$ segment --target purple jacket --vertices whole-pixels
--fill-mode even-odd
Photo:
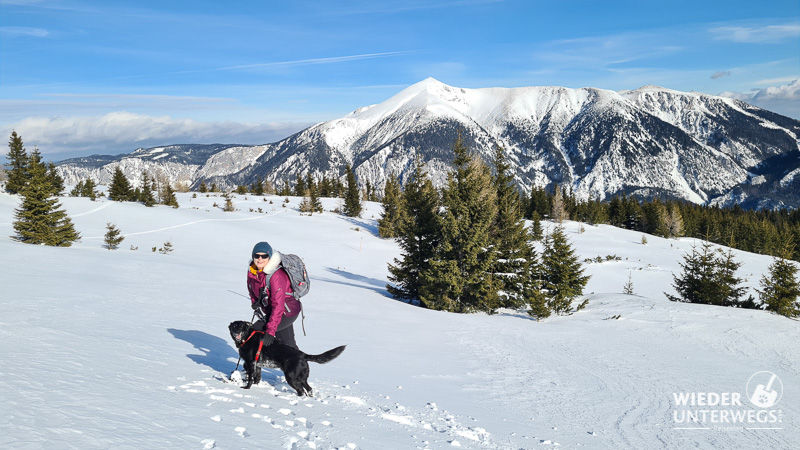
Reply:
[[[287,274],[282,268],[278,268],[274,273],[270,280],[269,286],[266,286],[266,274],[250,265],[247,276],[247,285],[252,304],[259,301],[261,289],[266,287],[266,295],[265,299],[270,308],[265,308],[262,304],[262,312],[269,312],[269,317],[266,318],[267,325],[266,329],[269,334],[274,336],[281,321],[283,316],[292,317],[298,315],[301,309],[301,303],[292,296],[291,283]]]

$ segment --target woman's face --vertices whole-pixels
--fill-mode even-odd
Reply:
[[[263,270],[265,266],[266,266],[269,259],[266,255],[262,253],[258,253],[254,255],[254,263],[258,270]]]

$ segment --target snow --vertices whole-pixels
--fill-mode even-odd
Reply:
[[[641,245],[641,234],[610,227],[566,222],[566,231],[581,259],[602,260],[586,263],[588,306],[578,313],[537,322],[516,311],[465,315],[426,310],[391,299],[386,292],[387,263],[401,254],[396,242],[375,236],[381,206],[368,202],[362,220],[330,213],[341,201],[322,199],[327,212],[309,217],[297,213],[298,197],[282,208],[283,197],[235,196],[237,212],[226,213],[212,204],[225,204],[220,197],[179,192],[180,209],[79,198],[61,199],[83,239],[68,249],[26,245],[10,240],[16,197],[0,193],[0,250],[4,288],[0,292],[0,445],[4,448],[451,448],[800,448],[800,329],[797,322],[767,312],[668,302],[664,295],[693,239],[669,240],[651,236]],[[313,284],[304,302],[306,331],[297,323],[298,344],[313,354],[346,343],[345,353],[327,365],[311,364],[312,398],[298,398],[278,370],[264,370],[263,382],[247,391],[226,380],[236,366],[238,357],[227,331],[228,322],[252,317],[245,291],[245,265],[254,242],[267,239],[275,249],[304,256]],[[748,381],[763,370],[778,375],[785,390],[774,408],[760,409],[747,402]],[[777,414],[770,423],[677,422],[686,409],[732,413]],[[673,396],[684,393],[741,393],[743,406],[677,406]],[[753,290],[772,259],[734,250],[746,286]],[[113,222],[127,236],[118,251],[102,247],[106,223]],[[175,246],[171,255],[151,251],[168,240]],[[636,295],[621,294],[630,274]]]

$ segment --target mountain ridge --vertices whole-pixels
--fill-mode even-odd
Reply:
[[[398,92],[384,102],[355,109],[341,118],[319,123],[275,143],[253,146],[222,145],[202,146],[172,146],[142,149],[104,164],[65,160],[57,165],[68,183],[89,175],[104,183],[117,165],[131,171],[146,167],[171,179],[197,186],[202,180],[226,187],[251,183],[260,177],[277,184],[304,175],[343,177],[345,163],[353,166],[360,183],[380,187],[392,172],[404,182],[411,174],[418,154],[435,184],[443,185],[452,158],[452,142],[460,134],[478,157],[490,163],[495,145],[504,147],[516,181],[522,191],[529,192],[532,186],[568,185],[578,198],[603,200],[620,193],[681,199],[697,203],[724,205],[738,203],[755,208],[800,207],[800,172],[799,121],[728,98],[650,86],[622,91],[588,88],[572,89],[558,86],[467,89],[450,86],[430,77]],[[177,153],[193,151],[196,155],[182,162]],[[125,174],[135,181],[140,175]]]

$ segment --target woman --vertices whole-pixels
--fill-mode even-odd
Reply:
[[[255,330],[264,330],[264,346],[270,345],[276,338],[283,344],[298,348],[295,339],[293,324],[301,311],[301,303],[293,297],[290,279],[288,275],[280,265],[281,259],[280,253],[274,251],[268,242],[259,242],[254,247],[251,253],[252,258],[247,276],[247,283],[252,307],[259,316],[259,320],[255,323]]]

